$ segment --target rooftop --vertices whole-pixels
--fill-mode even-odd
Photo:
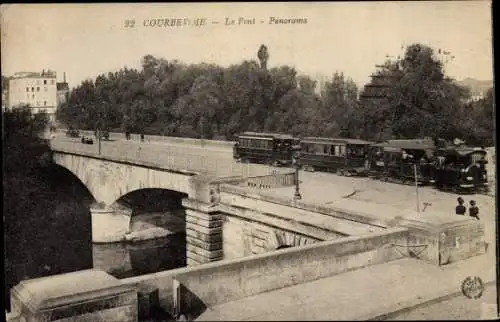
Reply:
[[[238,135],[241,137],[248,136],[264,138],[268,138],[285,139],[294,139],[293,135],[277,133],[253,132],[245,132]]]
[[[375,144],[374,145],[374,146],[390,148],[407,149],[423,150],[430,149],[434,149],[435,147],[434,143],[431,139],[431,141],[427,140],[423,139],[425,140],[390,140],[383,142]]]
[[[340,138],[333,138],[313,137],[305,137],[300,141],[304,142],[325,143],[325,144],[338,143],[343,143],[357,145],[369,145],[373,143],[373,142],[358,139]]]
[[[28,78],[55,78],[56,76],[56,72],[49,70],[45,71],[45,70],[41,72],[25,72],[27,71],[22,72],[18,72],[14,74],[11,78],[11,79]]]

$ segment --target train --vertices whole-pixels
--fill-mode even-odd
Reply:
[[[358,139],[310,137],[298,138],[288,134],[248,132],[239,134],[233,149],[233,158],[241,162],[259,163],[277,166],[297,166],[306,171],[314,171],[331,172],[344,176],[364,176],[379,180],[403,184],[431,185],[443,190],[450,190],[454,192],[480,192],[488,190],[487,169],[487,153],[484,149],[450,145],[442,140],[435,141],[431,139],[391,140],[380,142],[367,141]]]

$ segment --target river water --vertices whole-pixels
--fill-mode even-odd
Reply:
[[[51,182],[50,186],[55,196],[46,207],[34,207],[29,215],[30,221],[13,233],[6,233],[6,252],[4,302],[10,311],[9,289],[23,280],[93,268],[103,269],[119,279],[182,267],[186,265],[185,250],[185,221],[178,196],[164,195],[152,193],[132,196],[141,203],[154,206],[151,212],[142,207],[134,212],[131,222],[131,230],[135,232],[155,227],[162,230],[165,236],[157,239],[113,244],[93,244],[91,237],[91,217],[89,209],[93,201],[85,187],[70,176],[57,170],[49,176]],[[168,201],[161,203],[151,202],[159,199]]]

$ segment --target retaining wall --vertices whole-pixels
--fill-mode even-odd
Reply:
[[[264,292],[310,281],[342,273],[354,269],[398,259],[404,257],[404,250],[396,250],[395,245],[405,245],[407,238],[407,229],[390,229],[385,232],[361,236],[343,238],[338,240],[321,242],[296,248],[289,248],[252,256],[230,260],[223,260],[199,266],[181,268],[173,270],[134,277],[120,280],[122,283],[158,288],[159,304],[163,309],[172,314],[179,312],[194,312],[200,310],[200,306],[207,307],[236,300]]]
[[[178,274],[173,278],[179,283],[173,293],[177,295],[176,304],[177,312],[191,314],[201,313],[205,308],[237,300],[261,293],[311,281],[370,265],[383,263],[405,257],[405,249],[396,249],[395,245],[402,246],[406,245],[407,235],[407,229],[396,228],[383,232],[362,236],[350,237],[303,246],[299,248],[290,248],[239,259],[218,262],[188,269],[184,272]]]

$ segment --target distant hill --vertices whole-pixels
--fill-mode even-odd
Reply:
[[[457,82],[458,84],[462,86],[469,87],[471,90],[471,95],[474,96],[484,96],[489,89],[493,87],[493,81],[491,80],[478,80],[471,78],[467,78],[465,79]]]

